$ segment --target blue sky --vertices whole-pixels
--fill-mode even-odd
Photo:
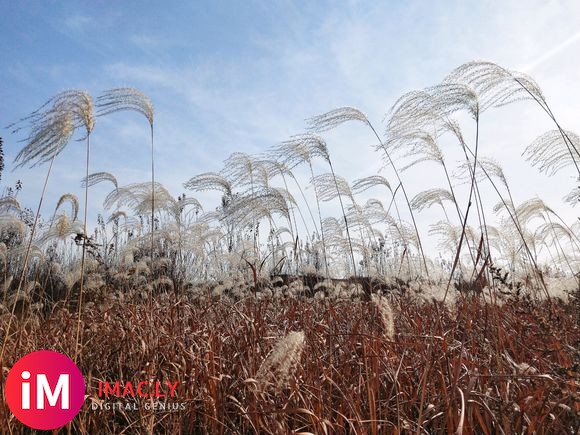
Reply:
[[[342,1],[296,2],[257,1],[171,2],[147,1],[0,1],[0,7],[0,126],[5,126],[32,111],[54,94],[65,89],[85,89],[95,96],[106,89],[121,86],[138,87],[152,98],[156,111],[157,176],[176,196],[184,191],[181,184],[197,173],[218,170],[231,151],[259,152],[305,129],[304,119],[342,105],[358,106],[379,129],[388,109],[402,93],[438,83],[452,68],[472,59],[486,59],[530,73],[542,87],[562,125],[577,132],[580,101],[580,3],[576,1]],[[513,185],[517,202],[538,194],[570,220],[578,214],[560,201],[574,184],[572,170],[549,178],[521,160],[520,154],[529,142],[552,126],[530,103],[486,113],[482,123],[483,153],[499,159]],[[136,114],[121,113],[99,119],[94,134],[91,172],[106,170],[117,175],[122,184],[148,180],[147,122]],[[350,124],[326,136],[339,173],[350,180],[378,172],[378,156],[370,149],[373,139],[365,129]],[[81,143],[72,142],[56,162],[45,215],[50,214],[59,195],[65,192],[81,193],[80,180],[84,174],[84,150]],[[22,201],[32,207],[40,191],[44,168],[12,171],[11,161],[21,144],[3,129],[7,166],[2,183],[12,185],[17,178],[23,181]],[[405,175],[414,194],[435,184],[427,167]],[[97,186],[92,193],[95,214],[107,190]],[[422,219],[428,222],[436,218],[427,212]]]

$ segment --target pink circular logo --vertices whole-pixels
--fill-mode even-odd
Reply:
[[[65,355],[54,351],[44,350],[30,353],[19,359],[9,372],[6,382],[6,400],[11,411],[18,420],[29,427],[40,430],[52,430],[63,426],[72,420],[79,412],[84,401],[85,389],[85,382],[79,369],[73,361]]]

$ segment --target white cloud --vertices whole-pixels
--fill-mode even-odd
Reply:
[[[81,32],[86,30],[93,23],[93,19],[89,16],[85,15],[75,14],[76,15],[71,15],[64,18],[63,24],[70,30],[74,32]]]

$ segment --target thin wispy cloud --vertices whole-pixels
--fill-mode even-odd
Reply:
[[[68,29],[75,32],[80,32],[84,31],[93,24],[93,20],[91,17],[84,15],[74,15],[70,16],[67,16],[63,21],[64,26]]]
[[[543,54],[539,57],[522,68],[520,69],[524,72],[530,73],[539,66],[545,63],[551,59],[558,54],[563,52],[571,48],[573,49],[572,45],[577,44],[580,39],[580,32],[578,32],[557,45]]]

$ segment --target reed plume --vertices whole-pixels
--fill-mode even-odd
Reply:
[[[155,205],[155,185],[154,132],[154,110],[153,105],[148,96],[138,89],[125,87],[123,88],[117,88],[106,91],[102,95],[97,98],[97,115],[102,116],[120,111],[130,110],[140,113],[147,119],[150,127],[151,159],[151,256],[152,262],[154,257]]]
[[[577,169],[580,162],[580,155],[578,151],[580,148],[580,136],[570,131],[564,131],[565,136],[558,130],[552,130],[543,134],[536,139],[524,150],[523,155],[532,165],[537,167],[542,172],[552,175],[569,166],[575,166]],[[569,143],[564,140],[564,136],[568,139]]]
[[[299,137],[308,149],[311,155],[321,157],[329,166],[331,172],[331,176],[339,201],[345,226],[353,268],[353,274],[357,277],[357,270],[350,230],[346,215],[344,204],[342,198],[345,193],[352,198],[352,194],[345,180],[340,180],[335,173],[329,151],[325,141],[321,137],[311,134],[306,134]],[[315,191],[317,187],[315,183]]]
[[[305,333],[301,332],[291,332],[277,342],[266,358],[262,363],[255,376],[257,384],[258,391],[264,391],[269,387],[273,387],[279,389],[286,387],[289,381],[294,374],[300,362],[301,356],[305,346]]]
[[[278,160],[290,170],[303,163],[307,164],[310,171],[311,180],[314,178],[313,159],[315,157],[312,153],[312,149],[308,146],[309,135],[293,135],[290,139],[283,142],[270,150],[268,154],[271,159]],[[322,225],[322,218],[319,195],[314,187],[314,191],[318,215],[318,227],[308,202],[300,186],[298,185],[312,220],[316,232],[322,243],[322,255],[324,263],[325,271],[327,277],[329,276],[327,252],[326,247],[326,239]]]
[[[73,221],[77,219],[79,211],[80,204],[77,196],[71,193],[67,193],[62,195],[59,199],[55,208],[55,214],[62,205],[68,202],[71,207],[71,216]]]
[[[97,172],[91,174],[87,177],[84,177],[81,181],[81,187],[87,187],[85,186],[91,187],[102,182],[109,182],[113,184],[115,188],[118,188],[118,182],[116,177],[112,174],[108,172]]]
[[[16,167],[27,165],[33,166],[48,162],[49,165],[32,227],[17,291],[19,293],[26,274],[28,260],[49,178],[55,158],[64,149],[77,129],[84,128],[88,154],[91,134],[94,128],[93,104],[91,96],[83,91],[72,90],[62,92],[51,98],[38,109],[10,126],[14,128],[13,132],[18,132],[25,128],[30,130],[24,141],[27,145],[18,153],[15,159]],[[4,353],[6,343],[5,339],[0,352],[0,360]],[[85,202],[85,223],[86,221],[86,200]]]
[[[329,130],[349,121],[356,121],[361,122],[370,128],[372,132],[379,142],[381,148],[385,153],[386,157],[396,176],[406,201],[413,223],[419,245],[419,249],[421,253],[426,274],[429,275],[426,259],[414,215],[404,184],[403,184],[398,171],[390,155],[388,150],[381,139],[376,130],[363,112],[355,108],[349,107],[342,107],[314,117],[309,120],[309,130],[316,132],[321,132]]]
[[[230,197],[232,196],[232,183],[224,176],[220,174],[212,172],[207,172],[195,176],[185,183],[184,184],[184,188],[195,191],[216,190]]]
[[[579,160],[580,154],[577,138],[573,140],[567,131],[562,128],[557,120],[539,86],[533,79],[525,74],[507,69],[489,61],[472,61],[458,67],[447,76],[447,81],[464,83],[474,89],[482,100],[482,108],[503,106],[510,103],[523,100],[534,100],[554,123],[562,139],[563,144],[567,150],[579,176],[580,172]]]
[[[372,297],[372,302],[376,307],[379,313],[386,337],[390,340],[394,340],[395,336],[395,332],[394,315],[392,308],[387,298],[381,295],[373,294]]]

